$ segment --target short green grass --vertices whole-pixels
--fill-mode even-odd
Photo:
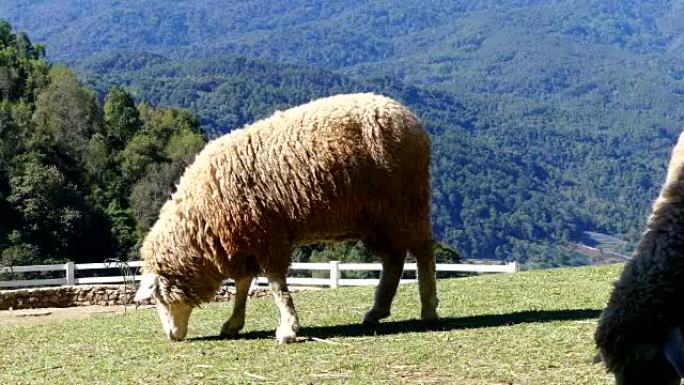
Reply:
[[[129,311],[127,315],[102,316],[81,320],[65,320],[42,323],[0,325],[0,384],[237,384],[260,383],[305,384],[337,383],[366,384],[426,383],[463,384],[611,384],[611,378],[600,365],[591,363],[595,352],[592,336],[599,315],[622,265],[525,272],[509,275],[492,275],[439,281],[441,323],[433,330],[427,330],[415,319],[419,313],[417,286],[401,285],[393,309],[393,315],[374,331],[358,324],[372,300],[372,288],[347,288],[296,293],[295,300],[303,327],[298,342],[283,347],[275,342],[276,310],[270,297],[248,301],[247,324],[242,339],[222,340],[214,338],[230,311],[231,304],[212,304],[195,311],[190,321],[189,340],[172,344],[164,338],[155,310]]]

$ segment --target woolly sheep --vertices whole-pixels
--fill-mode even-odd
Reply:
[[[634,257],[625,267],[615,286],[606,308],[601,315],[595,337],[600,357],[615,376],[617,384],[680,384],[680,379],[684,373],[684,346],[682,342],[682,329],[684,325],[684,307],[682,303],[684,296],[684,132],[673,150],[666,179],[659,196],[655,201],[644,233],[637,247]]]
[[[135,299],[140,301],[153,296],[166,336],[173,341],[185,338],[189,316],[193,308],[211,299],[224,278],[233,277],[236,286],[233,313],[221,330],[222,336],[235,336],[244,325],[246,299],[252,278],[261,272],[267,277],[280,315],[276,336],[280,344],[294,340],[299,327],[298,318],[285,280],[290,264],[293,245],[325,241],[360,239],[382,259],[383,268],[372,308],[364,315],[364,322],[372,324],[387,316],[401,276],[407,251],[417,259],[422,320],[437,320],[435,269],[430,219],[430,188],[429,183],[430,139],[420,122],[408,109],[392,99],[372,94],[351,94],[324,98],[281,112],[210,142],[185,171],[173,196],[162,207],[159,218],[144,240],[140,251],[147,269]]]

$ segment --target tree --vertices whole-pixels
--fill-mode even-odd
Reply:
[[[105,99],[103,108],[104,112],[105,136],[110,142],[113,149],[121,150],[126,143],[141,129],[142,124],[138,110],[135,105],[132,97],[123,89],[115,86],[111,88]]]
[[[205,140],[200,133],[187,129],[183,129],[171,137],[168,143],[164,148],[164,152],[171,162],[186,166],[192,163],[196,154],[205,146]]]
[[[80,85],[71,71],[65,68],[53,68],[50,73],[50,83],[38,97],[35,103],[35,111],[33,115],[34,129],[33,134],[29,141],[31,149],[45,154],[47,162],[54,164],[71,180],[80,185],[87,184],[87,176],[81,171],[88,154],[89,141],[92,135],[101,131],[101,112],[96,98],[94,94]]]
[[[460,263],[462,259],[459,253],[455,250],[444,243],[435,241],[433,245],[433,249],[437,263]]]
[[[6,47],[12,45],[16,37],[12,34],[12,28],[10,23],[4,20],[0,20],[0,47]]]
[[[11,204],[18,214],[19,219],[17,229],[20,233],[21,242],[13,242],[33,245],[43,252],[51,256],[67,255],[83,229],[85,212],[85,203],[76,186],[68,182],[65,176],[53,165],[47,165],[42,162],[40,154],[30,153],[15,159],[16,164],[9,181],[11,194],[7,197],[7,202]]]
[[[137,230],[138,226],[131,209],[124,209],[115,201],[111,201],[105,212],[109,221],[109,225],[111,229],[112,247],[112,256],[122,260],[135,259],[137,256],[137,247],[140,241],[140,235]]]
[[[20,32],[16,34],[16,42],[15,44],[17,52],[17,56],[24,59],[29,58],[33,58],[35,54],[33,48],[33,46],[30,41],[27,34],[24,32]]]
[[[25,33],[12,34],[10,25],[0,21],[0,218],[0,263],[19,264],[69,260],[80,262],[100,261],[105,257],[135,258],[143,231],[151,226],[163,201],[167,199],[182,171],[205,143],[197,119],[189,112],[171,108],[159,109],[146,105],[136,106],[130,94],[121,88],[112,86],[102,107],[94,92],[82,86],[67,67],[51,67],[45,59],[43,46],[32,44]]]
[[[165,201],[169,199],[184,168],[178,163],[162,163],[150,165],[145,176],[134,185],[130,197],[130,202],[133,214],[142,233],[146,232],[154,223],[158,216],[159,210]]]
[[[21,237],[18,231],[15,231],[7,237],[8,244],[2,247],[2,251],[0,254],[0,266],[9,266],[28,265],[46,263],[49,259],[42,256],[38,247],[28,243],[21,243]]]
[[[196,118],[187,111],[174,108],[153,108],[144,103],[138,106],[144,127],[132,138],[120,155],[120,161],[122,172],[127,181],[133,183],[129,201],[134,215],[138,223],[140,231],[145,231],[150,228],[156,219],[161,206],[170,196],[185,167],[191,163],[197,153],[203,148],[205,141]]]

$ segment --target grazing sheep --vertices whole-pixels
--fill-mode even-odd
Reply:
[[[382,259],[383,269],[372,307],[364,317],[364,323],[375,323],[387,316],[401,276],[407,251],[417,258],[422,320],[435,320],[437,303],[434,259],[429,211],[430,205],[429,167],[430,159],[430,139],[417,119],[406,107],[386,97],[370,94],[351,94],[325,98],[281,112],[210,142],[186,170],[172,198],[162,206],[159,218],[146,237],[140,251],[145,261],[146,273],[136,297],[137,302],[153,296],[166,334],[172,340],[184,339],[192,308],[210,299],[226,276],[235,279],[236,291],[233,313],[222,329],[222,335],[233,336],[244,326],[246,296],[252,279],[261,272],[267,277],[280,313],[280,324],[276,332],[278,342],[285,343],[294,340],[300,324],[285,279],[290,264],[293,245],[324,241],[360,239]]]
[[[682,343],[682,330],[684,324],[684,202],[684,133],[673,150],[665,183],[653,206],[645,231],[637,247],[633,260],[628,263],[616,284],[608,304],[601,317],[595,334],[595,338],[601,357],[608,369],[615,374],[617,384],[680,384],[680,379],[684,373],[684,347]]]

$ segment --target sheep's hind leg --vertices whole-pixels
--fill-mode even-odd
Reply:
[[[421,246],[409,250],[413,254],[417,261],[419,288],[421,303],[421,320],[430,322],[438,320],[437,310],[438,302],[436,284],[436,263],[434,253],[432,246],[432,242],[426,242]]]
[[[280,322],[276,334],[277,341],[282,344],[291,342],[296,339],[296,334],[299,329],[299,322],[291,295],[287,288],[286,279],[284,274],[268,275],[270,287],[276,304],[280,314]]]
[[[380,276],[380,281],[376,289],[374,299],[374,306],[364,315],[363,323],[367,325],[376,325],[380,320],[389,316],[392,302],[396,292],[403,270],[406,251],[390,253],[377,253],[382,255],[383,259],[383,269]]]
[[[236,292],[234,298],[233,311],[228,321],[223,324],[221,331],[221,336],[228,337],[235,337],[243,327],[245,322],[245,317],[246,303],[252,279],[252,277],[246,276],[247,277],[242,277],[235,280],[235,284]]]

